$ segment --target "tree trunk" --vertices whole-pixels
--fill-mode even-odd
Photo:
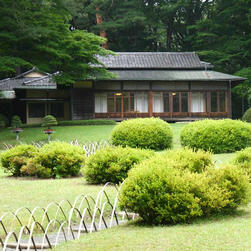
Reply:
[[[96,15],[97,25],[101,25],[103,22],[102,15],[98,12],[100,11],[99,7],[96,7]],[[107,35],[106,31],[102,29],[100,29],[100,37],[102,37],[107,39]],[[108,44],[107,40],[106,41],[102,46],[103,48],[108,49]]]

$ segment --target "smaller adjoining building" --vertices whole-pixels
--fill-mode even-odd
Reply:
[[[41,73],[35,68],[13,78],[0,81],[0,88],[8,97],[0,99],[0,112],[9,115],[16,114],[21,116],[25,123],[40,123],[42,118],[48,114],[52,114],[59,120],[96,119],[109,119],[120,120],[138,117],[160,117],[167,121],[194,120],[205,118],[226,118],[231,117],[231,89],[246,79],[240,77],[213,71],[213,66],[209,63],[201,61],[196,53],[192,52],[176,53],[167,53],[163,52],[155,53],[126,53],[119,53],[115,56],[97,57],[104,64],[96,67],[106,67],[116,77],[106,80],[98,77],[94,80],[79,80],[69,88],[54,82],[51,74]]]

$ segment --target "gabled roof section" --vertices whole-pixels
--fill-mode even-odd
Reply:
[[[18,75],[13,78],[9,78],[1,80],[0,83],[0,90],[3,91],[11,91],[15,89],[56,89],[57,87],[56,83],[51,79],[54,74],[45,73],[40,71],[34,67],[34,68],[28,71]]]
[[[200,61],[199,56],[194,52],[119,52],[115,55],[109,55],[105,57],[101,56],[97,56],[97,58],[100,62],[104,64],[107,69],[167,69],[199,69],[212,68],[213,66],[208,63]]]

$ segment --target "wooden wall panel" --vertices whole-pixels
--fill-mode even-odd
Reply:
[[[89,90],[81,89],[74,89],[76,88],[72,89],[71,106],[72,118],[73,120],[92,119],[94,115],[94,95],[93,91]]]

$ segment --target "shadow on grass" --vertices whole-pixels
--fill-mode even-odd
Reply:
[[[250,204],[246,207],[242,207],[232,212],[228,212],[217,214],[210,216],[206,216],[198,218],[193,219],[191,222],[187,223],[182,223],[161,225],[150,225],[145,223],[141,218],[134,221],[128,222],[129,223],[124,226],[126,227],[126,225],[128,226],[143,227],[147,228],[158,227],[173,227],[182,226],[180,227],[189,226],[208,225],[214,223],[220,223],[224,222],[225,223],[229,221],[238,220],[242,218],[243,219],[251,219],[251,204]]]

